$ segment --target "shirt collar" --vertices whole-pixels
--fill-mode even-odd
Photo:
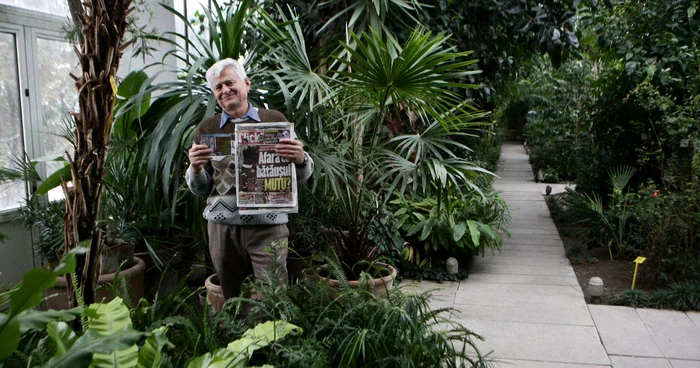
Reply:
[[[245,116],[239,119],[233,117],[234,121],[244,121],[249,119],[257,122],[261,122],[258,111],[258,108],[254,107],[250,102],[248,105],[248,110]],[[232,117],[224,111],[222,111],[220,123],[220,128],[222,128]]]

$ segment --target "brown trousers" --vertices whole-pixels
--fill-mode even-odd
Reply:
[[[289,234],[286,224],[278,225],[227,225],[209,221],[208,225],[209,245],[210,254],[221,285],[223,294],[225,299],[240,296],[241,290],[241,284],[249,275],[254,275],[256,280],[262,280],[272,267],[277,267],[281,274],[280,284],[284,286],[287,282],[287,241]],[[274,254],[269,251],[268,247],[272,241],[280,242],[283,246]]]

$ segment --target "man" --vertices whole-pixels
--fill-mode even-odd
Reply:
[[[275,264],[284,278],[281,282],[286,283],[287,270],[286,265],[287,249],[280,249],[275,255],[267,251],[271,242],[286,242],[289,232],[286,225],[288,218],[286,213],[258,215],[240,215],[236,206],[235,189],[235,177],[231,178],[230,170],[225,170],[232,164],[233,156],[225,156],[212,159],[212,150],[204,144],[193,144],[188,153],[190,164],[186,176],[188,187],[195,194],[207,197],[207,205],[202,216],[208,220],[209,250],[226,299],[240,295],[240,283],[251,274],[260,280]],[[224,59],[214,64],[205,75],[218,104],[223,110],[221,114],[202,120],[196,129],[194,142],[200,142],[201,134],[234,134],[236,123],[275,122],[288,121],[281,113],[275,110],[259,109],[252,106],[247,98],[250,87],[250,82],[243,67],[234,59]],[[313,162],[297,139],[288,138],[279,140],[275,148],[279,156],[289,159],[295,165],[298,181],[306,181],[313,172]]]

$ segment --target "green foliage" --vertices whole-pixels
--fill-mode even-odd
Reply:
[[[445,261],[446,260],[433,258],[429,265],[417,265],[404,261],[401,264],[401,278],[408,280],[431,280],[440,283],[447,281],[452,281],[457,282],[465,279],[469,276],[468,267],[463,265],[468,265],[471,257],[465,257],[458,260],[461,266],[456,274],[449,273],[446,268]]]
[[[394,214],[397,218],[404,237],[409,241],[409,247],[404,248],[404,259],[421,264],[419,256],[414,247],[435,251],[445,250],[447,254],[461,255],[468,254],[477,254],[484,255],[486,248],[493,252],[501,248],[502,244],[501,236],[497,231],[505,231],[504,227],[508,220],[507,208],[499,197],[497,192],[490,192],[483,198],[477,195],[466,196],[449,195],[441,201],[433,197],[395,200],[391,202],[398,208]]]
[[[38,305],[43,298],[43,293],[55,285],[56,277],[74,271],[76,266],[76,254],[82,254],[86,253],[86,248],[76,248],[66,253],[61,262],[53,270],[37,269],[25,273],[23,280],[19,285],[10,290],[0,294],[1,307],[5,307],[9,304],[8,314],[0,313],[0,337],[3,343],[0,349],[0,361],[9,357],[18,346],[22,332],[31,329],[44,327],[54,317],[67,318],[72,319],[76,317],[75,310],[58,314],[54,311],[45,312],[38,315],[30,310]]]
[[[285,322],[279,321],[270,321],[257,325],[256,327],[245,332],[241,338],[232,342],[224,349],[219,349],[215,351],[196,358],[188,364],[188,368],[219,366],[237,368],[246,367],[248,362],[255,351],[289,335],[300,335],[303,331],[301,328]]]
[[[583,226],[578,229],[579,233],[585,237],[590,246],[606,246],[619,255],[625,257],[635,254],[634,244],[630,243],[631,223],[634,219],[634,210],[632,206],[632,201],[635,196],[635,193],[622,193],[634,172],[632,167],[622,167],[610,171],[610,182],[614,185],[612,194],[608,208],[604,207],[602,199],[597,193],[590,195],[568,190],[565,200],[565,205],[580,219],[579,223]]]
[[[417,195],[393,200],[388,209],[393,212],[401,245],[397,248],[402,265],[402,276],[420,279],[443,280],[458,280],[467,277],[467,265],[472,255],[483,255],[488,248],[492,253],[501,248],[503,234],[508,235],[506,227],[510,220],[508,209],[497,191],[485,192],[483,197],[475,193],[460,193],[456,191],[447,191],[443,197]],[[448,257],[456,257],[461,262],[460,274],[454,275],[448,274],[445,269],[445,262]]]
[[[614,302],[614,304],[623,305],[627,305],[636,308],[644,308],[671,309],[683,311],[700,311],[700,282],[696,280],[689,280],[679,283],[673,283],[664,288],[649,292],[641,290],[628,290],[621,294]]]
[[[636,190],[624,193],[616,186],[608,205],[604,205],[601,198],[595,194],[591,195],[568,191],[562,199],[564,213],[577,225],[574,231],[584,238],[588,246],[611,246],[613,251],[621,257],[628,258],[640,255],[646,257],[645,271],[640,278],[648,282],[651,286],[696,279],[700,273],[699,253],[695,241],[695,230],[697,225],[698,197],[693,185],[678,193],[668,193],[658,190],[654,184],[649,182]],[[622,180],[618,185],[625,184]]]
[[[583,247],[577,245],[570,248],[566,252],[567,257],[572,265],[589,264],[596,263],[598,260],[594,257],[588,255]]]
[[[448,309],[431,310],[428,306],[429,293],[414,295],[395,288],[390,290],[386,298],[376,298],[366,289],[332,289],[322,282],[306,280],[282,289],[274,280],[256,284],[252,287],[260,294],[257,300],[240,299],[234,302],[253,302],[251,312],[265,319],[284,319],[302,328],[305,334],[288,338],[275,345],[264,363],[293,367],[457,367],[462,363],[475,367],[485,367],[484,359],[477,353],[469,353],[478,337],[461,325],[447,318]],[[334,268],[341,268],[336,264]]]
[[[421,16],[428,28],[451,33],[459,50],[474,50],[475,57],[479,59],[478,67],[484,73],[476,80],[486,88],[467,92],[482,105],[495,97],[493,93],[502,79],[515,71],[520,62],[530,58],[534,49],[548,54],[552,63],[557,67],[568,58],[570,51],[579,46],[578,35],[574,30],[575,18],[578,1],[561,1],[533,2],[522,0],[481,0],[468,2],[453,0],[439,1],[435,6],[422,8]]]
[[[96,367],[161,367],[169,357],[164,349],[175,347],[168,337],[170,326],[179,319],[174,316],[164,318],[151,332],[141,332],[133,328],[129,310],[120,297],[108,303],[96,303],[87,307],[64,311],[37,311],[31,310],[42,300],[43,292],[54,285],[57,274],[74,271],[76,254],[86,250],[79,248],[70,251],[54,271],[38,269],[26,273],[23,282],[5,294],[0,298],[11,305],[8,314],[0,314],[0,337],[4,338],[0,352],[0,362],[4,361],[13,366],[24,360],[30,366],[41,364],[59,367],[91,366]],[[188,356],[189,366],[210,366],[214,361],[233,367],[246,367],[254,351],[269,345],[288,335],[299,335],[302,331],[297,327],[285,322],[275,322],[269,321],[245,332],[241,338],[230,343],[227,348],[216,350],[194,359],[194,355]],[[74,331],[65,321],[70,321],[81,315],[85,320],[83,331]],[[22,351],[17,351],[21,338],[30,337]],[[27,346],[36,346],[40,352],[27,353]],[[37,335],[34,331],[43,332]]]
[[[50,263],[56,263],[64,251],[64,242],[65,244],[64,231],[65,201],[63,200],[52,201],[47,204],[43,204],[36,196],[27,200],[24,205],[19,208],[18,216],[14,221],[17,223],[21,223],[29,230],[37,228],[39,231],[39,238],[34,244],[35,248],[40,255]]]
[[[589,78],[593,71],[592,63],[585,61],[572,61],[555,70],[548,66],[544,58],[535,58],[525,69],[514,90],[510,92],[513,96],[504,100],[506,110],[515,106],[526,105],[527,115],[519,117],[527,122],[523,134],[529,148],[530,160],[536,172],[542,172],[544,182],[571,181],[576,178],[582,159],[581,154],[587,151],[590,143],[585,136],[587,123],[584,118],[585,101],[589,98],[587,90]]]

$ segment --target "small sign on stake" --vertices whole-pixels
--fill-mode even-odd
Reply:
[[[640,264],[644,262],[645,262],[646,258],[641,256],[639,256],[634,260],[635,266],[632,283],[631,289],[634,290],[636,281],[638,266]]]

